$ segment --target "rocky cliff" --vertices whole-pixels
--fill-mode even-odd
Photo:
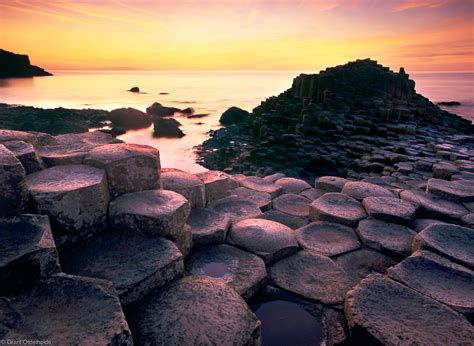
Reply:
[[[18,54],[13,53],[2,49],[0,49],[0,78],[30,77],[37,76],[52,76],[52,74],[37,66],[31,64],[28,55]]]

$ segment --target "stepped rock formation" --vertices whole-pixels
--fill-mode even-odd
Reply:
[[[31,64],[28,55],[17,54],[1,49],[0,50],[0,78],[30,77],[37,76],[52,76],[52,74],[37,66]]]
[[[335,174],[344,177],[355,160],[372,149],[398,139],[411,138],[418,135],[425,135],[424,131],[451,133],[473,132],[473,128],[469,121],[441,109],[415,91],[415,84],[402,68],[397,74],[367,58],[322,71],[318,74],[302,74],[295,78],[291,87],[276,97],[270,97],[252,111],[252,125],[242,124],[211,132],[211,138],[197,149],[201,164],[211,169],[224,169],[228,172],[260,175],[283,171],[290,175],[311,179],[316,175]]]

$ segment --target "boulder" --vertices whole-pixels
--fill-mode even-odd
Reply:
[[[220,345],[260,345],[261,327],[260,323],[239,294],[220,280],[202,277],[190,276],[174,282],[164,289],[153,292],[139,305],[127,311],[127,316],[134,338],[134,342],[140,345],[150,344],[163,345],[195,343],[205,345],[209,344]]]
[[[310,186],[306,181],[299,179],[287,177],[284,177],[279,179],[275,181],[275,184],[282,187],[283,191],[283,193],[289,193],[298,194],[306,190],[311,188],[311,184]]]
[[[292,229],[282,224],[273,221],[261,219],[247,219],[235,223],[231,226],[227,240],[228,244],[236,245],[254,253],[262,257],[266,263],[271,263],[279,259],[297,251],[299,247]]]
[[[456,225],[448,224],[442,224],[433,224],[429,226],[422,231],[414,238],[412,246],[412,251],[423,250],[428,250],[436,252],[452,260],[474,269],[474,230],[472,229]]]
[[[34,146],[41,145],[53,144],[56,140],[50,135],[45,133],[30,131],[29,132],[12,130],[0,129],[0,143],[11,141],[17,141],[17,140],[29,143]]]
[[[303,250],[291,256],[281,260],[276,263],[270,268],[269,273],[272,280],[280,287],[285,290],[302,296],[308,299],[315,300],[327,305],[334,305],[342,303],[345,295],[351,286],[351,279],[343,269],[337,265],[328,257],[313,253],[307,250]]]
[[[316,189],[325,190],[323,191],[330,192],[341,192],[343,187],[348,181],[347,179],[339,177],[333,176],[323,176],[316,179],[315,184]]]
[[[306,198],[302,196],[290,193],[286,193],[277,197],[273,201],[273,209],[293,216],[307,218],[309,215],[309,206],[312,202]]]
[[[82,165],[64,165],[50,168],[28,175],[26,181],[34,206],[38,212],[49,216],[57,245],[61,245],[66,241],[73,241],[105,229],[107,225],[107,210],[109,199],[109,194],[106,175],[103,169]]]
[[[259,206],[262,211],[266,211],[272,208],[272,200],[270,194],[265,192],[261,192],[253,190],[243,187],[239,187],[230,191],[230,194],[237,197],[250,200]]]
[[[182,276],[184,271],[183,256],[176,246],[170,241],[155,235],[134,233],[134,234],[113,231],[109,231],[100,234],[90,239],[85,243],[61,254],[61,263],[64,272],[82,276],[99,278],[111,281],[123,305],[127,305],[143,297],[153,289],[164,285]]]
[[[227,232],[230,226],[230,219],[226,214],[217,212],[211,209],[201,208],[193,208],[186,223],[190,226],[194,245],[200,245],[224,243],[227,235]]]
[[[394,345],[404,344],[409,345],[421,344],[426,345],[469,344],[474,337],[474,327],[460,314],[440,303],[409,288],[379,274],[373,274],[364,279],[348,293],[345,303],[345,313],[351,331],[353,342],[360,344],[371,343],[375,344]]]
[[[182,195],[187,198],[191,205],[191,207],[204,208],[206,205],[206,200],[205,185],[197,176],[178,169],[162,169],[160,177],[164,189],[174,191]]]
[[[342,193],[346,194],[356,199],[361,200],[367,197],[394,197],[394,194],[389,190],[381,186],[369,183],[363,182],[354,182],[350,181],[345,184],[342,190]]]
[[[297,241],[302,248],[314,252],[327,256],[334,256],[357,249],[360,245],[357,236],[352,228],[335,223],[325,222],[313,222],[295,231]]]
[[[7,149],[4,145],[0,144],[0,187],[1,185],[0,194],[0,216],[11,216],[23,211],[26,206],[28,198],[28,190],[25,181],[25,170],[21,163],[10,150]]]
[[[283,224],[292,229],[296,229],[304,226],[309,223],[309,219],[306,217],[301,217],[293,216],[289,214],[275,210],[269,210],[265,212],[258,218],[274,221]]]
[[[45,166],[43,162],[37,153],[33,145],[27,142],[16,140],[3,143],[7,149],[11,151],[21,163],[25,170],[26,174],[29,174],[45,168]]]
[[[136,129],[145,128],[151,126],[152,122],[150,115],[143,112],[134,108],[129,107],[127,108],[121,108],[115,109],[110,112],[107,117],[114,125],[126,129]]]
[[[367,219],[360,222],[356,230],[357,233],[365,245],[376,250],[386,251],[404,256],[411,254],[411,243],[416,234],[414,231],[405,226],[386,222],[374,219]]]
[[[0,298],[0,304],[3,313],[0,318],[0,322],[2,326],[2,337],[6,340],[30,340],[47,341],[54,345],[78,344],[85,345],[132,345],[132,337],[126,321],[118,298],[111,284],[107,281],[89,278],[59,274],[50,278],[41,280],[32,287],[20,293],[12,299]]]
[[[436,255],[423,251],[419,251],[414,254],[395,266],[388,269],[387,273],[391,278],[408,286],[419,292],[449,306],[458,311],[465,314],[472,314],[474,310],[474,272],[460,266],[457,266]]]
[[[342,193],[327,193],[311,203],[309,211],[309,217],[311,221],[323,221],[334,222],[350,226],[356,225],[358,221],[364,219],[367,215],[362,206],[357,200]]]
[[[23,214],[12,218],[4,219],[0,219],[0,281],[4,283],[9,283],[0,286],[0,295],[5,295],[16,291],[30,284],[35,280],[49,276],[60,271],[58,256],[52,234],[48,217],[43,215]]]
[[[153,120],[154,128],[154,137],[162,137],[179,138],[185,135],[180,128],[183,125],[175,119],[171,118],[164,118],[155,116]]]
[[[283,189],[279,186],[274,183],[267,181],[262,178],[254,176],[250,176],[240,181],[241,186],[245,187],[249,189],[261,192],[265,192],[270,194],[273,199],[283,193]]]
[[[181,195],[173,191],[161,190],[149,190],[126,194],[119,197],[111,202],[109,208],[109,223],[112,228],[121,231],[135,233],[144,233],[155,234],[177,242],[183,235],[183,228],[190,213],[191,208],[189,202]]]
[[[160,116],[158,117],[167,116],[173,116],[175,112],[179,112],[180,110],[176,108],[172,107],[168,107],[164,106],[157,102],[155,102],[150,106],[146,108],[146,113],[152,116]]]
[[[135,86],[136,87],[131,87],[128,91],[136,93],[139,93],[140,91],[139,87]]]
[[[236,124],[249,123],[251,119],[251,114],[246,111],[237,107],[233,106],[225,111],[221,116],[219,120],[220,123],[227,126],[230,125]]]
[[[197,177],[202,180],[205,186],[206,195],[206,199],[208,204],[212,202],[222,198],[228,196],[232,187],[232,183],[229,176],[225,173],[220,171],[212,171],[212,170],[196,174]]]
[[[160,157],[157,149],[145,145],[129,144],[114,144],[99,146],[90,151],[84,160],[84,164],[104,169],[107,174],[107,180],[109,185],[110,195],[112,199],[124,194],[132,192],[157,189],[161,187],[160,178]]]
[[[249,300],[266,282],[266,270],[264,262],[260,257],[226,244],[220,244],[203,248],[190,255],[186,262],[186,269],[191,275],[206,276],[218,279],[224,282],[240,294],[245,300]]]
[[[456,181],[448,181],[440,179],[435,179],[433,178],[428,180],[428,183],[426,188],[426,192],[440,197],[446,199],[454,201],[459,203],[468,202],[474,202],[474,184],[471,182],[466,182],[462,180]]]
[[[369,216],[383,221],[397,223],[405,225],[409,225],[414,218],[416,213],[416,207],[412,204],[404,200],[394,197],[367,197],[363,199],[362,203]]]
[[[210,208],[220,213],[227,215],[232,222],[236,222],[243,219],[254,218],[258,217],[262,215],[261,211],[258,205],[248,199],[241,198],[234,196],[229,196],[210,203]]]

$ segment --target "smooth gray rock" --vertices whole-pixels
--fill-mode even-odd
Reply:
[[[404,256],[408,256],[411,252],[411,247],[412,241],[416,234],[416,233],[407,227],[402,225],[395,224],[373,219],[367,219],[360,222],[356,230],[357,233],[365,245],[376,250],[389,251]]]
[[[190,205],[186,198],[176,192],[164,190],[149,190],[126,194],[121,196],[110,203],[109,212],[109,223],[112,228],[117,230],[134,233],[145,233],[156,234],[176,242],[181,239],[184,227],[191,210]]]
[[[48,340],[53,345],[132,345],[132,337],[126,321],[118,298],[112,285],[109,281],[59,274],[50,278],[41,280],[32,287],[20,293],[12,299],[0,298],[0,306],[2,311],[0,322],[2,326],[2,338],[13,340]]]
[[[362,203],[369,216],[383,221],[397,223],[405,225],[409,225],[414,218],[416,213],[416,208],[413,204],[401,199],[394,197],[368,197],[363,199]]]
[[[108,231],[89,239],[83,244],[61,254],[61,263],[64,272],[71,274],[108,280],[112,282],[122,304],[127,305],[143,297],[153,289],[164,285],[182,276],[184,272],[183,256],[176,246],[170,241],[155,235],[132,234],[114,231]]]
[[[206,276],[221,280],[227,284],[236,291],[246,300],[250,299],[266,282],[266,270],[264,261],[258,256],[229,245],[223,244],[203,248],[189,256],[186,262],[186,270],[193,275]]]
[[[253,190],[243,187],[238,187],[230,191],[230,194],[241,198],[250,200],[259,206],[262,211],[266,211],[272,208],[272,200],[270,194],[265,192],[261,192]]]
[[[248,199],[241,198],[234,196],[229,196],[215,201],[210,204],[210,208],[220,213],[227,215],[232,222],[236,222],[243,219],[252,218],[258,217],[262,215],[261,211],[258,205]]]
[[[112,199],[127,193],[148,190],[157,189],[161,187],[160,178],[160,157],[157,149],[145,145],[129,144],[124,143],[122,144],[112,144],[100,146],[91,150],[84,159],[84,163],[91,166],[102,168],[106,171],[110,194]]]
[[[456,225],[448,224],[434,224],[429,226],[422,231],[414,238],[412,246],[413,252],[420,250],[429,250],[434,251],[454,261],[462,264],[471,268],[474,268],[474,230],[472,229]]]
[[[193,208],[186,223],[190,226],[194,245],[200,245],[224,243],[226,238],[227,232],[230,226],[230,219],[226,214],[217,212],[211,209],[199,208]]]
[[[365,247],[358,250],[346,253],[333,258],[334,262],[343,268],[353,281],[355,283],[372,273],[385,273],[388,268],[400,262],[396,259],[380,252]]]
[[[440,179],[429,179],[426,188],[426,192],[443,198],[457,202],[474,202],[474,183],[470,182],[466,183],[466,182],[462,180],[456,181],[448,181]]]
[[[316,189],[325,190],[323,191],[330,192],[341,192],[343,187],[348,181],[347,179],[339,177],[333,176],[321,176],[323,177],[316,178],[315,185]]]
[[[58,256],[52,234],[48,217],[43,215],[23,214],[12,218],[4,219],[0,219],[0,282],[4,283],[0,288],[0,294],[4,295],[15,291],[31,283],[35,280],[49,276],[60,271]]]
[[[287,226],[292,229],[296,229],[308,224],[310,219],[306,218],[293,216],[276,210],[270,210],[262,214],[260,218],[278,222]]]
[[[299,249],[293,230],[286,226],[277,222],[263,219],[246,219],[233,224],[229,232],[227,242],[230,244],[236,245],[254,253],[262,257],[266,263],[270,263],[296,251]]]
[[[419,217],[439,219],[439,220],[444,221],[456,220],[467,214],[468,210],[461,205],[456,203],[431,194],[427,194],[421,191],[411,190],[405,190],[400,193],[401,199],[408,201],[418,208]]]
[[[372,274],[363,280],[347,294],[345,305],[345,314],[351,331],[353,342],[360,344],[405,345],[430,345],[467,344],[471,343],[474,337],[474,327],[460,314],[440,303],[388,278],[379,274]]]
[[[52,167],[26,176],[26,183],[33,201],[38,212],[49,216],[57,244],[61,245],[67,241],[73,241],[77,238],[81,238],[105,229],[107,222],[107,211],[109,196],[105,171],[101,169],[84,165],[63,165]]]
[[[311,203],[309,211],[309,217],[311,221],[325,221],[338,223],[350,226],[356,225],[358,221],[364,219],[367,215],[360,202],[353,198],[341,193],[327,193]]]
[[[7,149],[4,145],[0,144],[0,216],[11,216],[20,213],[25,209],[28,198],[28,191],[25,182],[25,171],[21,163],[10,150]]]
[[[4,142],[5,147],[13,153],[21,163],[25,170],[26,174],[33,173],[46,167],[45,165],[37,153],[33,145],[30,143],[18,140]]]
[[[228,196],[232,187],[232,183],[229,176],[225,173],[220,171],[206,171],[208,172],[198,173],[197,177],[202,180],[205,186],[206,196],[207,203],[209,204],[217,200]]]
[[[311,203],[311,201],[304,197],[296,194],[290,193],[286,193],[279,196],[273,200],[273,209],[293,216],[307,218],[309,215],[309,206]]]
[[[408,286],[423,294],[449,306],[462,313],[466,314],[470,314],[474,312],[474,272],[466,269],[460,270],[454,266],[446,265],[444,261],[440,261],[436,259],[435,255],[429,256],[425,256],[423,251],[419,251],[414,254],[395,266],[388,269],[387,273],[391,278]]]
[[[394,197],[394,194],[389,190],[381,186],[369,183],[363,182],[358,182],[348,181],[344,186],[341,192],[356,199],[361,200],[367,197]]]
[[[261,341],[261,324],[238,293],[220,280],[203,277],[189,276],[175,282],[163,289],[154,292],[150,295],[138,306],[127,312],[127,316],[133,335],[135,343],[139,345],[190,345],[194,344],[209,345],[259,345]]]
[[[339,304],[343,302],[345,294],[351,288],[351,280],[346,272],[329,258],[306,250],[303,250],[274,264],[269,271],[271,279],[280,287],[285,290],[298,294],[312,300],[317,300],[324,304],[331,305]]]
[[[335,223],[325,222],[313,222],[295,231],[296,238],[302,248],[327,256],[335,256],[359,248],[360,246],[357,236],[352,228]]]
[[[195,175],[182,171],[183,170],[165,168],[161,170],[160,178],[164,189],[174,191],[182,195],[187,198],[191,205],[191,207],[204,208],[206,205],[206,195],[204,183]]]
[[[306,190],[311,188],[311,184],[310,186],[305,180],[288,177],[285,177],[279,179],[275,181],[275,184],[279,186],[283,189],[283,193],[291,194],[298,194]]]
[[[265,192],[270,194],[273,199],[283,193],[283,188],[278,185],[274,183],[255,176],[251,176],[240,181],[241,186],[245,187],[249,189],[261,192]]]

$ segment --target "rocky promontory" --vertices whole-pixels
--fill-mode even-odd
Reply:
[[[181,344],[269,345],[278,339],[290,344],[470,344],[474,338],[473,316],[474,310],[474,143],[472,136],[458,135],[435,139],[425,147],[409,143],[390,154],[386,151],[365,156],[360,163],[379,163],[389,157],[405,157],[407,161],[385,170],[383,175],[338,177],[322,175],[310,183],[278,173],[262,177],[230,174],[216,170],[193,174],[173,168],[161,168],[159,150],[143,145],[126,144],[101,131],[52,136],[44,133],[0,130],[0,282],[0,340],[41,340],[56,344],[130,345],[134,344]]]
[[[262,175],[282,171],[289,175],[310,180],[319,175],[332,174],[344,177],[355,168],[355,161],[379,147],[396,147],[399,142],[411,141],[428,144],[434,138],[457,133],[473,134],[473,127],[470,121],[443,110],[415,91],[415,83],[403,69],[396,73],[369,59],[352,62],[322,71],[318,74],[303,74],[295,78],[292,87],[276,97],[270,97],[253,110],[250,122],[236,123],[219,130],[210,133],[211,138],[197,148],[200,163],[210,169],[221,169],[227,172]]]
[[[23,77],[46,76],[52,76],[52,74],[37,66],[31,64],[28,55],[18,54],[13,53],[2,49],[0,49],[0,78],[12,78]]]

